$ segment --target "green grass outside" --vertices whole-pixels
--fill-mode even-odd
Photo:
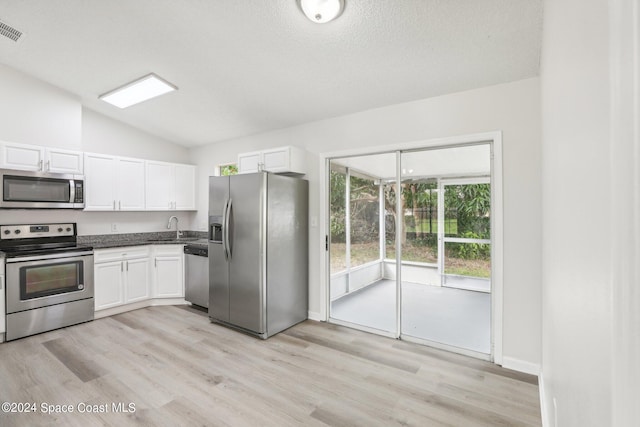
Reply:
[[[417,221],[415,226],[407,226],[407,232],[416,232],[429,233],[429,219],[422,219]],[[445,232],[449,235],[457,235],[457,219],[445,219]],[[438,223],[436,219],[432,219],[431,225],[431,229],[433,234],[438,234]]]

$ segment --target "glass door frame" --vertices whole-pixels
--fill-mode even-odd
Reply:
[[[450,185],[485,184],[491,184],[491,176],[477,176],[479,177],[456,178],[442,178],[438,180],[438,273],[440,276],[441,286],[445,286],[446,275],[445,268],[445,243],[467,243],[490,244],[492,243],[491,239],[460,238],[458,237],[447,237],[445,233],[445,186]]]
[[[490,156],[491,166],[491,228],[492,232],[491,257],[491,276],[492,280],[491,303],[491,350],[488,360],[502,366],[503,361],[503,223],[502,144],[502,132],[491,132],[431,140],[382,147],[371,147],[339,152],[320,153],[320,189],[320,239],[325,242],[325,250],[320,252],[320,292],[321,304],[319,313],[310,313],[311,319],[342,325],[372,333],[424,344],[430,346],[479,358],[483,358],[480,354],[470,351],[464,351],[454,347],[412,338],[401,333],[402,320],[401,315],[402,300],[401,283],[401,235],[396,228],[396,329],[395,333],[388,333],[375,329],[330,318],[330,300],[329,217],[329,166],[332,159],[390,153],[396,153],[396,182],[401,183],[401,154],[413,151],[433,150],[478,145],[489,144],[491,152]],[[401,209],[401,202],[396,199],[396,213]]]

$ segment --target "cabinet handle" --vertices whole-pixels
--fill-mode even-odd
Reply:
[[[42,171],[43,169],[43,160],[40,160],[39,163],[39,170]]]
[[[128,261],[126,261],[126,271],[129,271],[129,268]]]
[[[157,258],[154,258],[154,267],[157,268]]]
[[[116,200],[113,200],[113,209],[115,212],[116,208]]]
[[[46,164],[45,171],[50,171],[50,161],[47,161]]]
[[[121,262],[121,272],[125,271],[124,270],[124,262]]]
[[[121,201],[118,201],[118,210],[121,210]]]

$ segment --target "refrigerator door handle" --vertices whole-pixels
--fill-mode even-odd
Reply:
[[[222,225],[223,230],[222,231],[222,243],[225,259],[227,262],[229,258],[228,254],[227,245],[227,238],[226,240],[227,232],[227,211],[229,200],[227,199],[224,206],[223,210]]]
[[[232,208],[232,199],[229,199],[228,202],[227,207],[225,227],[225,236],[228,260],[232,258],[232,250],[230,241],[229,236],[230,220]]]

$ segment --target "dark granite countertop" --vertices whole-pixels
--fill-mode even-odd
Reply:
[[[95,249],[114,248],[132,246],[139,246],[155,244],[167,245],[168,244],[193,244],[206,246],[207,242],[206,237],[206,232],[183,231],[181,238],[177,239],[175,231],[167,232],[131,233],[117,234],[97,235],[77,236],[78,244],[91,246]]]

